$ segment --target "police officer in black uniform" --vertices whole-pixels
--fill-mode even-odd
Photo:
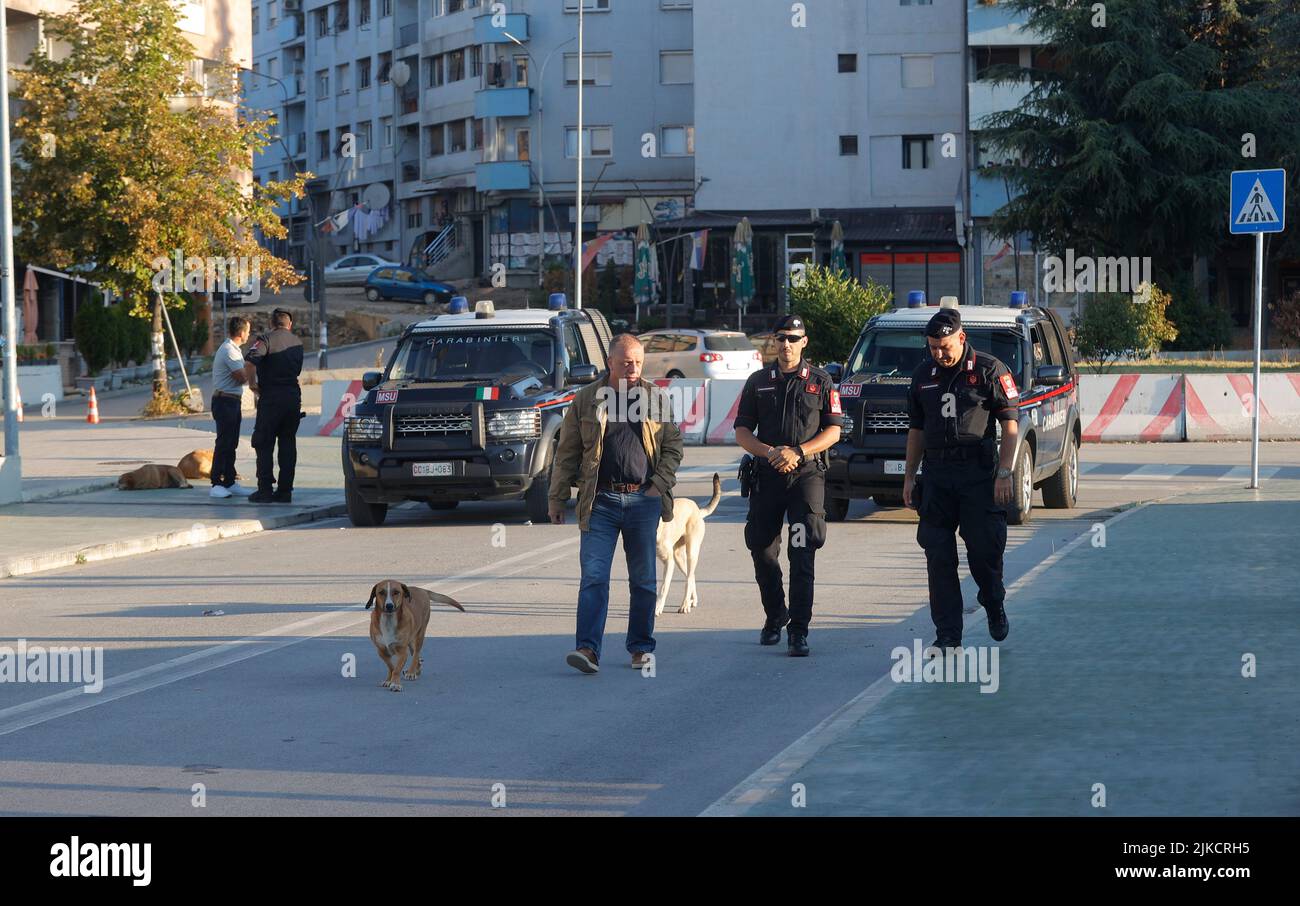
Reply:
[[[740,396],[735,424],[737,442],[756,459],[756,484],[751,496],[744,538],[753,558],[766,619],[759,641],[764,645],[778,644],[782,627],[787,625],[788,653],[792,656],[808,656],[807,636],[813,608],[815,551],[825,542],[824,452],[839,440],[842,415],[838,394],[828,373],[809,364],[802,356],[807,340],[804,322],[797,316],[787,316],[776,326],[777,362],[750,375]],[[787,550],[791,572],[788,610],[778,561],[782,524],[788,518],[791,529]]]
[[[996,642],[1004,639],[1010,630],[1004,608],[1003,555],[1006,539],[1006,504],[1012,500],[1011,474],[1018,441],[1017,384],[1005,365],[994,356],[974,349],[968,342],[958,309],[943,308],[931,318],[925,330],[930,355],[915,369],[909,393],[910,416],[904,490],[905,505],[918,508],[920,522],[916,539],[926,553],[931,613],[938,636],[931,646],[940,649],[961,647],[963,624],[963,604],[958,573],[958,555],[954,533],[958,528],[966,546],[969,569],[979,588],[978,600],[985,609],[990,635]],[[1000,447],[995,440],[995,419],[1003,425]],[[923,459],[920,479],[916,472]]]
[[[257,411],[252,441],[256,453],[258,490],[248,498],[253,503],[290,503],[296,468],[296,434],[301,416],[301,393],[298,378],[303,366],[304,353],[302,343],[291,331],[292,315],[286,310],[277,308],[272,314],[272,330],[255,338],[246,357],[246,369],[257,400]],[[279,442],[279,482],[273,493],[274,476],[273,467],[274,448]]]

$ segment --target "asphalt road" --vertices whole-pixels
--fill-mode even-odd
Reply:
[[[856,502],[847,523],[834,525],[818,561],[818,596],[807,660],[756,644],[762,616],[741,534],[744,508],[730,480],[724,504],[710,520],[699,580],[701,609],[679,616],[680,576],[657,626],[658,657],[653,678],[628,668],[621,644],[626,622],[626,575],[617,556],[605,655],[599,676],[580,676],[562,660],[573,644],[579,533],[575,526],[527,525],[515,504],[478,504],[446,514],[407,504],[381,530],[354,530],[343,520],[3,582],[0,638],[103,647],[106,684],[98,695],[54,685],[0,683],[0,812],[11,814],[194,814],[195,784],[203,784],[206,814],[697,814],[889,669],[891,648],[933,634],[924,603],[924,565],[911,514]],[[1127,503],[1239,478],[1226,467],[1249,463],[1245,444],[1085,446],[1080,507],[1070,512],[1037,510],[1032,525],[1010,529],[1007,584]],[[391,576],[456,596],[469,612],[435,609],[430,625],[424,675],[397,695],[378,687],[384,671],[369,641],[364,601],[372,582]],[[730,478],[736,448],[688,448],[681,491],[703,500],[714,466]],[[1299,444],[1265,445],[1265,470],[1300,463]],[[356,677],[343,675],[354,656]]]

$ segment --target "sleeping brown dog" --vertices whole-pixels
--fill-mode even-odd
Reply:
[[[433,601],[448,604],[464,612],[465,608],[452,598],[421,588],[409,586],[396,580],[388,579],[375,583],[364,608],[373,610],[370,622],[370,638],[388,669],[387,677],[380,685],[394,692],[401,692],[401,679],[419,679],[423,661],[421,654]],[[410,658],[410,669],[403,669]]]
[[[194,450],[184,456],[179,462],[177,466],[186,478],[191,480],[210,479],[214,450]]]
[[[192,488],[183,473],[175,466],[148,464],[120,476],[117,482],[118,490],[139,490],[169,488]]]

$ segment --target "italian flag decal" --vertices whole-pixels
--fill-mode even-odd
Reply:
[[[480,400],[499,400],[499,388],[495,387],[489,388],[477,388],[475,392],[475,399]]]

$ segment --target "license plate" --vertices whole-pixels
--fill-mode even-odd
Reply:
[[[425,477],[452,476],[454,473],[454,464],[449,462],[439,462],[437,463],[412,463],[412,470],[413,477]]]
[[[884,474],[901,475],[905,475],[905,461],[884,461]]]

